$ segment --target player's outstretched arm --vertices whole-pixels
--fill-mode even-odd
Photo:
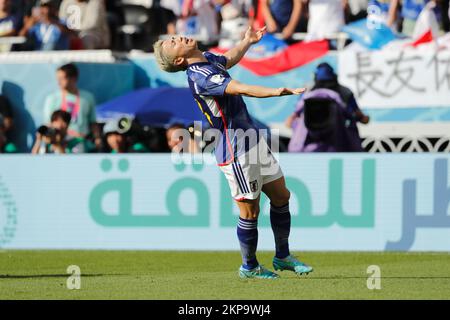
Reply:
[[[227,86],[225,90],[225,94],[234,95],[242,95],[250,97],[262,98],[275,97],[287,95],[298,95],[304,92],[306,88],[297,88],[293,89],[289,88],[272,88],[260,86],[250,85],[244,84],[239,82],[235,80],[231,80]]]
[[[247,51],[251,45],[260,41],[265,32],[266,28],[267,27],[263,27],[262,29],[255,31],[250,27],[249,27],[245,34],[244,39],[239,42],[237,46],[224,53],[227,60],[227,66],[226,64],[227,69],[232,67],[240,61]]]

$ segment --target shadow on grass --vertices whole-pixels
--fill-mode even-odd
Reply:
[[[24,279],[45,278],[66,278],[72,274],[47,274],[27,275],[1,275],[0,273],[0,279]],[[121,276],[125,274],[81,274],[81,277],[94,277],[113,276]]]

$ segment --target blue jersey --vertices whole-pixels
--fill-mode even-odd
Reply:
[[[189,86],[196,101],[200,109],[206,117],[212,128],[218,129],[221,134],[215,146],[215,152],[218,164],[223,165],[233,162],[235,158],[243,154],[258,143],[259,138],[257,128],[254,124],[249,114],[245,103],[243,99],[240,95],[226,95],[225,90],[227,86],[232,79],[226,69],[227,59],[223,56],[219,56],[209,52],[204,52],[204,55],[208,62],[200,62],[189,65],[186,71],[188,78]]]
[[[50,24],[38,23],[33,26],[27,33],[34,39],[35,43],[35,50],[47,51],[56,50],[68,50],[70,46],[69,43],[69,38],[54,24]]]
[[[417,19],[421,12],[425,7],[430,0],[403,0],[402,5],[402,17],[406,19],[414,20],[418,20]],[[438,21],[442,20],[441,19],[441,15],[439,5],[437,5],[433,10],[435,14]]]
[[[368,5],[370,6],[374,6],[379,8],[381,12],[379,12],[386,15],[389,13],[390,5],[391,0],[370,0]]]
[[[8,16],[0,19],[0,36],[2,36],[13,31],[19,32],[20,30],[20,19],[16,16],[10,15]]]
[[[287,26],[289,22],[292,13],[293,5],[293,0],[271,0],[270,2],[269,0],[270,6],[270,10],[273,17],[277,24],[279,29],[278,31],[281,32],[283,28]]]

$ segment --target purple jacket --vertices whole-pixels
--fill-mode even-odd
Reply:
[[[293,121],[292,125],[293,133],[288,148],[288,152],[359,152],[363,151],[361,145],[361,140],[357,129],[349,128],[346,123],[354,121],[349,114],[345,105],[338,93],[328,89],[316,89],[304,94],[297,104],[295,112],[298,117]],[[316,132],[310,132],[306,127],[304,121],[304,116],[303,112],[305,100],[315,98],[329,99],[335,102],[338,107],[336,115],[336,121],[332,129],[333,134],[326,138],[317,138]]]

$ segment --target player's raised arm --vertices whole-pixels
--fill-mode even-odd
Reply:
[[[239,82],[235,80],[231,80],[228,84],[225,90],[225,94],[232,95],[244,95],[250,97],[262,98],[275,97],[287,95],[297,95],[303,93],[305,90],[305,88],[297,88],[293,89],[289,88],[272,88],[260,86],[250,85],[244,84]]]
[[[251,45],[260,41],[265,32],[266,28],[267,27],[263,27],[262,29],[255,31],[250,27],[249,27],[245,34],[244,39],[239,42],[237,46],[224,53],[224,55],[227,59],[227,63],[226,67],[228,69],[232,67],[240,61],[247,51]]]

